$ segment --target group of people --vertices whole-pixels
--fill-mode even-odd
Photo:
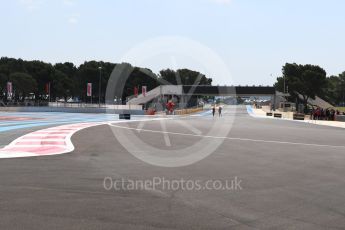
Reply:
[[[312,120],[325,120],[334,121],[336,115],[340,115],[340,112],[333,109],[328,109],[318,108],[314,109],[314,107],[311,112],[311,116]]]
[[[220,118],[222,115],[222,107],[220,106],[218,108],[218,112]],[[216,107],[214,106],[212,108],[212,112],[214,118],[216,111]]]

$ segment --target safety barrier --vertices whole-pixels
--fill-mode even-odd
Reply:
[[[336,117],[335,115],[335,120],[341,122],[345,122],[345,115],[337,115]]]
[[[131,119],[131,115],[129,114],[119,114],[119,119],[131,120],[129,119]]]
[[[115,104],[117,105],[107,104],[100,104],[100,105],[96,103],[92,104],[84,103],[76,103],[58,102],[49,102],[49,107],[69,108],[101,108],[117,110],[143,110],[142,105],[135,105],[129,104],[125,105],[121,105]]]
[[[304,120],[305,119],[305,115],[303,114],[294,114],[293,116],[293,120]]]
[[[280,113],[274,113],[274,117],[277,118],[282,118],[282,114]]]
[[[41,106],[43,107],[0,107],[0,112],[56,112],[77,113],[100,113],[117,114],[121,114],[126,113],[134,115],[144,115],[145,110],[126,110],[118,109],[98,108],[77,108],[57,107],[51,107],[45,106],[47,107]]]
[[[175,115],[183,115],[195,113],[203,111],[203,108],[201,107],[197,107],[199,108],[191,108],[187,109],[175,110]]]

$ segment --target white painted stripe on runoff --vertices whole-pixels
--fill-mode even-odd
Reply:
[[[214,136],[204,135],[194,134],[182,133],[163,131],[152,130],[133,128],[127,127],[111,124],[108,125],[118,128],[132,130],[143,132],[159,133],[166,134],[176,135],[189,136],[198,137],[209,138],[218,139],[235,140],[242,141],[255,142],[270,143],[277,144],[298,145],[306,146],[319,147],[326,147],[341,148],[345,148],[345,146],[332,145],[320,144],[307,143],[297,142],[277,141],[271,140],[254,139],[246,138],[242,138],[224,137]]]
[[[29,142],[27,143],[40,141],[53,142],[61,142],[65,141],[65,138],[58,139],[48,138],[50,136],[45,136],[45,137],[33,139],[29,138],[31,139],[22,139],[21,138],[20,143],[24,143]],[[19,143],[18,141],[17,143]]]
[[[25,135],[25,137],[30,138],[37,138],[47,136],[48,133],[50,135],[51,134],[60,138],[61,136],[65,136],[66,134],[63,133],[63,134],[55,132],[41,133],[39,132],[41,131],[37,131],[37,133],[32,133]]]
[[[36,154],[25,152],[11,152],[1,151],[0,154],[0,159],[13,158],[32,157],[37,156]]]
[[[154,120],[170,119],[168,118],[160,118],[141,119],[137,120],[122,120],[102,122],[77,123],[58,126],[35,131],[22,136],[14,140],[8,145],[0,149],[0,158],[14,158],[25,157],[42,156],[57,155],[72,152],[75,147],[71,141],[71,137],[77,132],[84,129],[96,126],[110,124],[115,122],[118,123],[156,121]],[[49,138],[49,136],[64,137],[60,139]],[[62,144],[50,144],[48,143],[60,142]],[[35,142],[41,142],[41,144],[37,144]],[[31,142],[35,144],[29,144]]]
[[[19,145],[15,147],[21,147],[25,148],[24,147],[28,148],[35,147],[63,147],[66,145],[52,144],[41,144],[43,145],[38,144],[36,145]]]
[[[83,129],[104,124],[108,124],[105,122],[97,122],[93,123],[80,123],[80,128],[68,129],[72,125],[79,125],[77,124],[64,125],[55,127],[53,131],[51,127],[43,130],[39,130],[32,133],[27,134],[16,139],[2,149],[0,149],[0,158],[9,158],[28,157],[37,156],[52,155],[56,155],[71,152],[74,150],[74,146],[71,141],[71,138],[74,133]],[[50,136],[55,136],[54,132],[66,132],[61,130],[66,130],[70,130],[64,134],[64,139],[56,140],[62,144],[48,144],[54,142],[54,140],[46,138]],[[36,135],[42,137],[35,140],[30,139],[28,142],[25,138],[34,136]],[[37,142],[41,142],[41,144],[24,144],[31,142],[35,143]],[[18,151],[19,148],[23,151]]]

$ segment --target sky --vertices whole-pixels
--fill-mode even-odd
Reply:
[[[0,0],[0,55],[28,60],[40,60],[52,63],[69,61],[79,65],[88,60],[99,60],[113,62],[127,62],[152,69],[155,73],[162,69],[170,68],[174,69],[187,68],[202,72],[214,79],[214,84],[225,85],[272,85],[281,73],[282,66],[286,63],[313,64],[322,66],[329,75],[337,75],[345,70],[345,1],[341,0],[100,0],[96,1],[86,0]]]

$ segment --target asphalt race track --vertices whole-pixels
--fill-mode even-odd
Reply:
[[[209,112],[194,116],[165,119],[106,124],[83,129],[72,136],[72,142],[76,148],[73,152],[60,155],[22,158],[0,159],[0,229],[81,229],[278,229],[345,229],[345,152],[344,129],[336,128],[283,120],[254,118],[248,115],[244,107],[238,107],[236,111],[231,107],[223,111],[223,116],[213,118]],[[163,167],[144,162],[128,151],[128,148],[136,147],[144,153],[146,145],[162,150],[161,154],[189,154],[185,149],[196,144],[196,149],[219,142],[212,154],[193,164],[180,167]],[[155,189],[145,189],[141,187],[131,189],[108,187],[109,183],[120,182],[121,186],[130,184],[131,181],[151,181],[159,178],[171,182],[175,180],[197,181],[204,185],[208,181],[238,181],[236,188],[218,189],[214,187],[205,189],[187,188],[168,189],[158,185]],[[15,138],[43,127],[31,127],[0,132],[0,145],[6,145]],[[221,124],[222,128],[231,130],[225,136],[208,133],[216,123]],[[128,137],[132,146],[127,146],[114,135],[114,131]],[[133,136],[142,141],[142,146],[138,146]],[[43,128],[55,126],[49,123]],[[158,157],[170,157],[166,155]]]

